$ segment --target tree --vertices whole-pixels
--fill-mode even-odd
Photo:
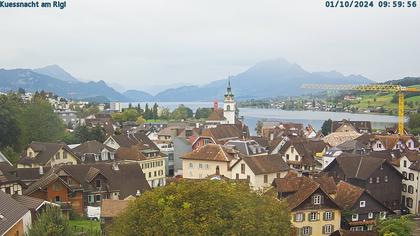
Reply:
[[[153,106],[152,111],[152,119],[156,120],[158,117],[158,106],[156,102]]]
[[[160,112],[159,119],[168,120],[171,118],[171,113],[169,109],[170,108],[164,108],[166,107],[162,108],[161,108]]]
[[[4,148],[8,146],[12,146],[16,147],[18,146],[19,138],[21,134],[21,131],[18,125],[18,121],[15,113],[5,104],[1,104],[0,102],[0,148]]]
[[[325,123],[322,124],[321,131],[323,135],[327,135],[331,133],[332,120],[330,119],[327,120],[323,122]]]
[[[146,121],[142,116],[139,116],[136,121],[136,124],[139,126],[143,125]]]
[[[415,225],[413,221],[407,217],[406,216],[403,216],[399,217],[394,217],[379,221],[378,227],[378,231],[380,236],[393,236],[412,235],[413,231],[414,231]]]
[[[261,136],[262,132],[263,122],[260,120],[258,120],[256,126],[255,130],[259,136],[260,134]]]
[[[27,234],[27,236],[54,236],[58,235],[65,236],[71,236],[75,234],[72,231],[68,219],[62,215],[60,208],[56,207],[47,206],[44,212],[39,215],[37,219],[32,225]]]
[[[106,138],[106,131],[101,127],[100,126],[90,127],[83,125],[75,128],[74,132],[65,136],[64,141],[65,142],[69,144],[72,143],[82,143],[87,141],[96,140],[100,142],[104,142]]]
[[[420,114],[418,113],[414,113],[416,114],[410,114],[409,116],[408,127],[413,135],[419,135],[420,133]]]
[[[212,112],[213,112],[213,108],[197,108],[195,115],[195,118],[198,119],[207,119]]]
[[[242,183],[210,180],[196,181],[182,180],[143,194],[138,198],[130,203],[126,211],[116,218],[110,229],[110,235],[136,235],[140,232],[145,235],[290,235],[290,221],[287,206],[284,202],[270,196],[260,195],[250,190],[247,183]]]
[[[191,109],[187,107],[182,104],[176,108],[172,113],[172,117],[175,119],[180,120],[185,120],[193,117],[193,113]]]

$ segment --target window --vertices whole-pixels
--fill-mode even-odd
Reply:
[[[236,178],[238,181],[239,177],[239,174],[237,172],[236,174]]]
[[[403,165],[405,167],[407,167],[407,162],[408,161],[404,160]]]
[[[373,178],[371,176],[369,179],[369,183],[373,184],[371,183],[373,183]]]
[[[95,201],[97,202],[101,201],[101,195],[95,195]]]
[[[406,177],[407,179],[407,172],[403,171],[402,173],[405,179]]]
[[[309,213],[309,220],[312,221],[317,221],[318,219],[318,213],[316,212],[313,212]]]
[[[247,181],[250,182],[250,177],[251,176],[247,175]]]
[[[352,221],[358,221],[358,214],[352,214]]]
[[[264,183],[268,183],[268,175],[264,175]]]
[[[155,170],[154,172],[154,177],[158,176],[157,175],[157,172]]]
[[[373,219],[374,215],[373,212],[369,212],[368,215],[368,219]]]
[[[88,202],[90,203],[94,203],[94,199],[93,195],[88,195]]]
[[[281,173],[277,172],[279,173],[276,173],[276,177],[279,178],[281,177]]]
[[[53,184],[53,190],[56,191],[60,191],[61,189],[61,184],[57,182]]]
[[[289,160],[289,154],[286,154],[286,160]]]
[[[295,216],[295,222],[302,222],[304,219],[304,214],[302,213],[296,213]]]
[[[382,148],[382,144],[381,143],[377,143],[377,148]]]
[[[350,231],[363,231],[363,226],[355,226],[357,227],[352,227],[351,226]]]
[[[302,228],[302,235],[311,235],[312,233],[312,227],[306,226]]]
[[[406,199],[406,206],[410,208],[414,207],[413,206],[413,199],[409,197]]]
[[[402,184],[402,191],[405,192],[407,191],[407,185],[406,184]]]
[[[67,152],[63,152],[63,159],[67,159]]]
[[[199,163],[199,169],[202,169],[203,168],[202,163]]]
[[[96,188],[100,188],[101,186],[101,180],[99,179],[98,178],[95,182],[95,184]]]
[[[380,183],[380,177],[378,177],[380,176],[376,177],[376,183]]]
[[[408,188],[408,193],[413,193],[414,191],[414,190],[413,186],[409,185]]]
[[[291,153],[294,153],[294,147],[292,145],[291,149]]]
[[[366,201],[360,201],[360,207],[362,208],[366,206]]]
[[[193,169],[191,168],[193,168],[193,163],[189,163],[189,168]]]
[[[414,174],[413,173],[409,173],[409,180],[414,181]]]
[[[323,227],[323,233],[326,234],[331,234],[333,231],[333,225],[329,224],[324,226]]]
[[[241,164],[241,174],[245,174],[245,164]]]
[[[6,187],[5,189],[5,193],[10,194],[11,194],[11,187]]]
[[[60,160],[60,153],[58,153],[60,152],[56,153],[55,157],[57,161],[59,158]]]
[[[227,105],[226,108],[227,111],[230,111],[230,105]]]
[[[298,161],[299,160],[299,156],[297,155],[295,155],[295,161]]]
[[[384,182],[386,182],[387,184],[388,180],[388,176],[385,176],[384,178]]]
[[[153,177],[151,176],[151,172],[149,172],[149,178]]]
[[[207,164],[205,164],[205,168],[208,169],[209,169],[209,165]]]
[[[325,215],[324,216],[324,220],[328,221],[333,220],[333,212],[329,211],[328,211],[324,213]]]
[[[61,200],[60,196],[55,196],[55,203],[60,203],[61,201]]]
[[[313,204],[316,205],[317,205],[321,204],[321,200],[322,196],[318,194],[316,195],[314,195],[313,198]]]

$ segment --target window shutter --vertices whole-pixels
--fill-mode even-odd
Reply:
[[[325,231],[326,226],[322,226],[322,234],[326,234],[325,233],[326,229]]]
[[[311,217],[311,213],[308,213],[308,221],[312,221]]]
[[[331,213],[332,215],[331,220],[334,220],[335,212],[333,210]]]
[[[303,213],[302,214],[302,221],[305,221],[305,215],[307,214]]]
[[[325,222],[326,218],[326,213],[328,212],[324,212],[323,215],[323,219]]]
[[[335,225],[331,224],[331,232],[334,232],[334,226]]]
[[[303,233],[302,231],[304,230],[301,228],[297,228],[297,235],[301,236]]]
[[[296,217],[297,219],[296,215],[298,214],[293,214],[293,221],[296,222]]]
[[[320,214],[319,211],[316,215],[317,217],[317,221],[321,220],[320,219]]]
[[[309,235],[312,235],[312,227],[309,227]]]

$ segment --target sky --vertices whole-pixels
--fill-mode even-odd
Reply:
[[[410,76],[420,76],[420,5],[413,9],[381,8],[356,9],[325,8],[325,0],[112,0],[67,0],[67,7],[63,9],[0,9],[0,68],[36,68],[56,63],[79,79],[96,81],[102,80],[125,89],[140,89],[155,92],[166,87],[189,84],[203,84],[237,74],[261,61],[280,58],[299,64],[307,71],[338,71],[344,74],[360,74],[376,81],[382,81]]]

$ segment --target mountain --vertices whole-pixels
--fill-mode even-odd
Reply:
[[[403,86],[407,86],[420,85],[420,77],[405,77],[405,78],[398,80],[392,80],[384,82],[387,84],[397,84]]]
[[[150,94],[142,91],[136,90],[128,90],[124,92],[123,95],[132,101],[138,101],[136,102],[143,101],[153,101],[154,99],[154,97]]]
[[[278,59],[261,62],[255,65],[244,72],[230,78],[233,91],[237,99],[255,99],[282,96],[293,96],[314,91],[301,89],[301,85],[305,83],[326,84],[366,84],[374,82],[360,75],[353,75],[345,76],[337,71],[325,72],[310,72],[306,71],[297,64],[290,63],[283,59]],[[155,101],[211,101],[217,98],[222,98],[227,86],[227,79],[212,82],[203,86],[184,86],[177,88],[165,90],[155,96]]]
[[[128,99],[123,95],[107,85],[104,81],[94,82],[70,82],[59,79],[43,74],[41,74],[29,69],[11,69],[13,70],[0,69],[0,91],[15,91],[19,88],[23,88],[27,91],[33,92],[42,90],[50,92],[63,97],[70,98],[80,99],[98,97],[105,97],[109,100],[114,101],[127,101]]]
[[[81,82],[74,77],[59,66],[57,65],[50,65],[48,66],[36,69],[33,69],[33,71],[39,74],[46,75],[63,81],[68,82],[74,83],[79,82]]]

